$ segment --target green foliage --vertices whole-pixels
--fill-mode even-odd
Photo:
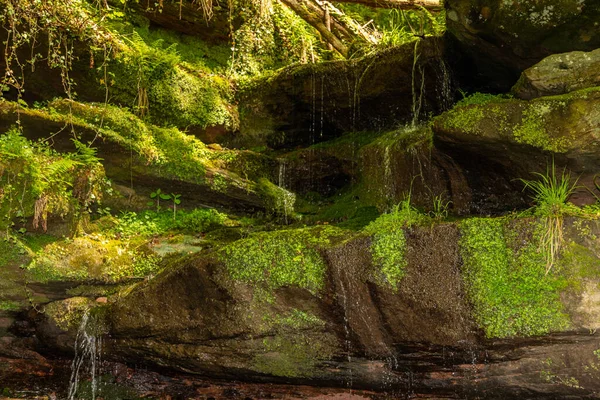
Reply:
[[[577,187],[577,180],[573,182],[569,173],[564,168],[560,175],[557,175],[556,167],[553,161],[551,166],[547,170],[545,174],[537,173],[533,173],[540,179],[534,180],[518,179],[525,185],[525,189],[529,189],[536,204],[535,214],[541,216],[555,216],[568,214],[573,208],[567,204],[568,199],[574,192]]]
[[[156,200],[156,211],[160,213],[160,200],[170,200],[171,196],[168,194],[162,193],[161,189],[159,188],[150,194],[150,198]],[[148,205],[152,205],[151,201]]]
[[[0,301],[0,311],[17,311],[21,309],[23,307],[18,302],[7,300],[3,301]]]
[[[501,102],[509,99],[513,96],[504,94],[496,95],[493,94],[476,92],[467,96],[465,92],[461,92],[464,98],[457,102],[455,106],[458,107],[470,105],[484,105],[493,102]]]
[[[469,298],[473,305],[475,321],[484,329],[487,337],[502,337],[540,335],[555,330],[560,330],[569,327],[569,318],[564,312],[560,299],[560,292],[566,285],[566,280],[558,275],[545,273],[545,255],[538,251],[537,241],[541,232],[539,225],[532,231],[531,224],[511,225],[505,219],[473,218],[461,222],[462,237],[460,241],[461,254],[463,258],[463,272]],[[534,235],[523,244],[523,235]]]
[[[192,125],[204,128],[210,125],[222,125],[233,127],[234,120],[228,108],[231,95],[229,83],[226,79],[208,72],[195,72],[195,67],[183,65],[177,50],[177,42],[173,42],[165,48],[163,38],[147,43],[137,31],[133,30],[130,38],[125,39],[128,45],[127,49],[117,55],[116,63],[110,70],[111,91],[114,95],[114,101],[123,103],[133,108],[139,116],[149,115],[150,121],[160,125],[184,127]],[[137,86],[131,86],[134,81]],[[104,71],[100,71],[103,75],[104,80]]]
[[[380,275],[374,278],[380,283],[390,285],[395,291],[402,278],[405,274],[405,267],[407,266],[406,253],[406,241],[404,229],[413,225],[421,224],[429,220],[428,217],[422,214],[410,204],[410,197],[393,207],[390,213],[384,214],[374,221],[369,224],[364,230],[368,234],[373,235],[373,241],[371,247],[371,251],[375,264],[380,267]]]
[[[436,220],[440,220],[444,219],[448,217],[448,211],[449,207],[452,202],[450,201],[446,201],[444,196],[440,194],[433,197],[431,202],[433,202],[432,209],[429,214],[432,218]]]
[[[317,227],[313,228],[294,229],[255,233],[246,238],[232,243],[219,250],[219,257],[224,263],[228,272],[233,279],[263,287],[271,290],[284,286],[294,286],[306,289],[315,295],[324,288],[326,266],[317,249],[328,245],[345,235],[344,231],[333,227]]]
[[[131,149],[143,162],[160,167],[157,172],[166,177],[175,177],[191,180],[195,182],[203,182],[207,167],[211,166],[212,152],[201,141],[174,128],[162,128],[149,124],[125,109],[109,105],[85,104],[59,100],[49,103],[49,113],[38,112],[45,117],[60,121],[69,121],[82,127],[98,132],[100,136],[117,143],[127,149]],[[65,115],[70,112],[71,116]]]
[[[139,242],[112,239],[99,234],[77,237],[71,240],[56,242],[46,246],[43,252],[36,254],[31,263],[25,267],[34,280],[40,282],[73,280],[78,281],[91,281],[118,282],[133,278],[140,278],[156,272],[160,269],[159,259],[141,248]]]
[[[188,68],[195,70],[202,70],[203,72],[225,74],[231,57],[231,50],[229,45],[225,44],[213,44],[202,41],[197,37],[183,34],[153,26],[151,27],[143,25],[132,27],[126,26],[118,30],[125,35],[130,35],[134,30],[145,43],[149,45],[157,44],[160,49],[167,48],[165,49],[174,48],[182,66]]]
[[[425,9],[403,11],[405,10],[384,10],[385,16],[380,19],[379,29],[381,33],[379,46],[398,46],[426,36],[441,36],[445,31],[445,13],[438,13],[435,16]]]
[[[227,217],[225,214],[221,213],[216,210],[211,208],[212,209],[195,209],[191,211],[184,212],[180,211],[175,225],[176,227],[185,231],[196,233],[205,232],[224,225],[227,221]]]
[[[190,211],[179,211],[177,218],[174,220],[171,213],[167,211],[160,212],[150,211],[145,211],[140,213],[132,212],[123,212],[116,220],[113,228],[109,232],[121,238],[130,238],[138,236],[144,238],[160,235],[170,231],[179,230],[191,233],[201,233],[224,225],[227,219],[226,215],[221,213],[214,209],[195,209]]]
[[[0,228],[7,229],[13,225],[15,217],[23,218],[33,216],[33,226],[45,228],[48,215],[53,214],[64,216],[69,212],[76,216],[87,209],[92,203],[100,200],[105,182],[103,169],[94,151],[76,141],[77,153],[59,154],[44,142],[34,143],[23,137],[20,130],[13,128],[0,136],[0,207],[3,216],[0,220]]]
[[[564,242],[562,232],[563,215],[573,212],[578,213],[581,211],[574,206],[567,204],[569,198],[576,188],[577,182],[572,183],[570,175],[564,168],[560,176],[557,176],[554,160],[550,169],[549,167],[546,174],[535,173],[539,178],[539,180],[530,180],[520,179],[524,184],[526,189],[530,189],[533,193],[533,197],[536,203],[535,214],[542,217],[545,229],[540,238],[540,248],[545,249],[546,261],[546,274],[552,267],[560,252]]]
[[[293,12],[282,4],[277,2],[270,3],[258,2],[242,2],[235,0],[233,8],[244,22],[233,34],[234,43],[231,64],[231,70],[238,80],[246,78],[256,77],[270,70],[274,70],[294,62],[304,63],[318,61],[325,52],[323,44],[315,30]],[[269,10],[264,9],[265,6],[273,8]]]

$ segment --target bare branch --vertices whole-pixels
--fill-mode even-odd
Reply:
[[[371,7],[376,8],[406,9],[413,9],[424,8],[431,11],[440,11],[444,8],[442,2],[439,0],[336,0],[336,2],[345,3],[351,3],[360,4]]]

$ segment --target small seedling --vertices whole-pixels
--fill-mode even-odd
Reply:
[[[170,200],[171,198],[172,197],[168,194],[162,193],[161,189],[159,187],[158,189],[150,194],[150,198],[155,199],[156,199],[156,203],[157,211],[158,213],[160,210],[160,200]],[[148,205],[153,205],[154,203],[149,201]]]

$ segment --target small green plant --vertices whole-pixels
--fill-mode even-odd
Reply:
[[[592,181],[595,187],[596,191],[600,192],[600,174],[595,174]],[[597,203],[600,203],[600,196],[595,193],[594,191],[590,189],[586,186],[586,190],[595,198]]]
[[[434,196],[432,200],[433,202],[433,207],[429,214],[433,219],[438,220],[444,219],[448,217],[449,207],[452,202],[450,201],[445,201],[444,197],[441,193],[440,195]]]
[[[546,258],[546,274],[550,271],[560,251],[564,241],[562,233],[563,216],[568,213],[573,209],[567,203],[568,199],[577,187],[577,179],[573,183],[570,174],[564,168],[559,177],[556,171],[555,165],[553,160],[551,167],[548,168],[545,174],[533,173],[540,178],[537,180],[532,180],[520,179],[527,189],[531,190],[536,205],[535,214],[544,219],[545,231],[541,237],[540,248],[545,250]]]
[[[161,189],[159,187],[158,189],[150,194],[150,198],[156,200],[156,211],[159,212],[160,210],[160,201],[161,199],[167,201],[171,199],[171,196],[168,194],[162,193]],[[147,204],[150,206],[154,204],[152,201]]]

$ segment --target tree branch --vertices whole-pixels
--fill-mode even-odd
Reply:
[[[302,0],[280,0],[298,15],[317,30],[325,41],[332,45],[333,48],[345,57],[348,55],[348,48],[336,34],[338,34],[343,37],[351,37],[351,35],[346,29],[346,28],[340,25],[333,20],[331,22],[331,32],[327,27],[325,23],[325,11],[318,6],[310,1]]]
[[[343,3],[351,3],[360,4],[371,7],[376,8],[408,9],[416,9],[422,7],[428,10],[435,11],[440,11],[444,8],[442,2],[439,0],[335,0],[336,2]]]

